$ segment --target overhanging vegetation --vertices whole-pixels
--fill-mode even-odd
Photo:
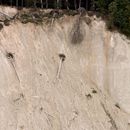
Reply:
[[[18,8],[26,7],[37,8],[48,8],[59,9],[76,10],[81,7],[82,7],[88,11],[100,12],[101,16],[105,16],[107,19],[107,24],[109,29],[114,30],[112,29],[117,29],[121,32],[127,35],[128,36],[130,36],[130,1],[128,0],[1,0],[0,3],[2,5],[16,6]]]

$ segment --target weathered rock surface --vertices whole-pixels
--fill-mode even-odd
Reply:
[[[83,19],[80,23],[78,33],[83,36],[79,41],[79,43],[71,43],[71,37],[77,32],[73,32],[73,27],[75,26],[78,16],[71,17],[66,16],[63,18],[54,22],[53,26],[42,24],[44,25],[37,25],[29,23],[27,24],[23,24],[18,21],[13,21],[10,26],[5,26],[0,32],[0,130],[129,130],[130,128],[130,48],[130,41],[126,39],[126,37],[114,32],[106,31],[105,24],[102,20],[91,17],[92,22],[88,26]],[[15,14],[18,11],[14,9],[0,7],[0,11],[3,11],[9,15]]]

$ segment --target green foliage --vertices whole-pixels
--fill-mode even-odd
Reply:
[[[130,36],[130,0],[97,0],[96,3],[97,8],[101,13],[105,15],[107,14],[109,17],[108,27],[112,29],[114,26],[118,28],[120,31],[128,36]]]
[[[61,0],[55,0],[54,3],[54,8],[61,8],[62,6]]]
[[[97,11],[98,10],[103,13],[104,13],[108,12],[109,4],[114,0],[95,0],[95,3],[97,7]]]
[[[130,36],[130,4],[129,0],[114,0],[109,6],[110,19],[111,25],[112,27],[113,25],[119,28],[119,30],[129,36]]]

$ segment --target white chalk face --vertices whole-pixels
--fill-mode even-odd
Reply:
[[[79,15],[76,16],[65,16],[60,19],[54,21],[53,26],[50,26],[51,23],[47,24],[46,23],[38,25],[31,23],[24,24],[17,20],[12,22],[9,26],[4,26],[0,33],[0,130],[108,130],[112,129],[117,130],[129,130],[130,119],[128,116],[130,112],[130,68],[130,48],[127,42],[129,41],[117,33],[113,33],[106,30],[105,23],[99,19],[94,17],[90,17],[91,21],[91,24],[86,24],[83,20],[79,28],[83,30],[83,38],[81,44],[72,44],[70,35],[73,29],[75,24],[79,19]],[[0,7],[0,11],[7,13],[10,17],[15,12],[13,8]],[[7,55],[6,56],[7,52],[11,54]]]
[[[130,113],[130,101],[129,103],[130,97],[129,95],[130,91],[130,86],[129,88],[130,80],[129,76],[130,70],[130,60],[129,45],[127,41],[127,39],[120,35],[116,33],[117,34],[113,34],[112,38],[113,38],[110,43],[111,46],[109,50],[113,50],[109,52],[110,56],[110,63],[109,67],[110,77],[110,81],[109,81],[111,85],[110,88],[112,96],[113,96],[120,105],[123,110],[129,113]]]

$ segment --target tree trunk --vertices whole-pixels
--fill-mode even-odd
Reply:
[[[12,0],[10,0],[10,4],[12,7]]]
[[[43,8],[43,0],[41,0],[41,8]]]
[[[16,0],[16,7],[18,7],[18,0]]]
[[[68,11],[69,9],[69,5],[68,0],[66,0],[66,5]]]
[[[22,1],[21,5],[23,8],[23,0]]]
[[[57,7],[59,10],[59,0],[57,0]]]
[[[78,1],[74,0],[74,5],[76,11],[77,8],[77,2]]]
[[[37,8],[36,4],[36,0],[34,0],[34,7]]]
[[[81,6],[81,0],[79,0],[79,9]]]
[[[86,10],[89,10],[88,4],[89,4],[88,0],[86,0]]]
[[[48,8],[48,0],[46,0],[46,8]]]

